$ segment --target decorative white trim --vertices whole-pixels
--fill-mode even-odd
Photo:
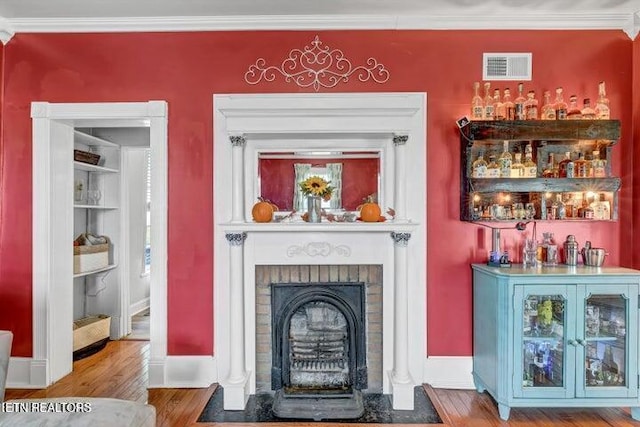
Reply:
[[[339,256],[349,257],[351,254],[351,248],[346,245],[333,245],[327,242],[311,242],[304,245],[292,245],[288,247],[286,251],[287,257],[292,257],[302,255],[306,255],[311,257],[320,256],[327,257],[333,253]]]
[[[207,388],[213,383],[219,382],[217,363],[217,358],[210,356],[168,356],[162,359],[157,359],[149,362],[149,388]]]
[[[313,87],[316,92],[321,88],[333,88],[342,83],[347,83],[350,77],[355,76],[361,82],[373,81],[380,84],[387,82],[389,78],[389,71],[373,57],[367,59],[366,64],[354,67],[341,50],[328,47],[323,47],[318,35],[316,35],[310,46],[306,45],[303,49],[293,49],[289,52],[289,56],[278,66],[267,66],[265,58],[259,58],[249,69],[245,74],[245,81],[251,85],[255,85],[261,82],[273,82],[279,74],[287,83],[292,82],[302,88]]]
[[[10,357],[6,388],[32,389],[43,388],[47,387],[47,361],[42,359],[38,359],[22,357]]]
[[[475,389],[472,376],[473,360],[471,356],[433,356],[425,359],[423,383],[427,383],[436,388],[467,389]]]
[[[5,46],[11,39],[15,33],[13,26],[10,21],[4,18],[0,17],[0,40]]]
[[[149,126],[153,166],[152,181],[152,242],[154,249],[153,268],[151,274],[151,340],[150,361],[165,360],[167,353],[167,125],[167,105],[165,101],[124,103],[72,103],[56,104],[44,102],[32,102],[33,136],[33,233],[34,242],[32,258],[33,280],[33,359],[44,361],[41,386],[50,385],[72,370],[72,328],[63,326],[72,324],[72,251],[68,245],[73,237],[73,209],[71,196],[73,185],[72,148],[73,144],[73,126],[96,126],[117,123],[124,123]],[[30,379],[22,378],[18,383],[31,383]],[[17,375],[24,377],[26,371],[22,370]],[[69,203],[56,203],[60,200],[69,200]],[[114,322],[119,322],[119,316],[114,316]]]
[[[635,40],[635,39],[640,31],[640,10],[634,14],[629,21],[629,25],[622,30],[629,36],[631,40]]]
[[[150,307],[150,299],[151,298],[147,297],[135,303],[131,304],[129,308],[129,312],[130,316],[133,316],[145,310]]]
[[[115,32],[192,31],[267,30],[388,30],[437,29],[455,30],[470,29],[571,29],[580,30],[603,29],[619,29],[629,33],[629,22],[633,22],[633,14],[619,13],[602,14],[586,13],[574,13],[555,16],[549,13],[511,15],[507,14],[483,15],[437,15],[421,13],[409,15],[301,15],[296,16],[278,15],[179,17],[91,18],[31,18],[13,19],[9,21],[15,32],[57,33],[62,32]]]

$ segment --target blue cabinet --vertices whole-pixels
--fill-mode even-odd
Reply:
[[[564,266],[536,268],[523,268],[520,264],[509,268],[490,267],[482,264],[473,264],[474,331],[473,378],[478,392],[488,391],[496,400],[501,418],[507,421],[511,407],[559,407],[630,406],[633,419],[640,420],[640,400],[638,390],[638,295],[640,291],[640,271],[614,267],[601,268]]]

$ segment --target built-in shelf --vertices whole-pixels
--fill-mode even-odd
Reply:
[[[115,173],[119,172],[119,170],[96,165],[89,164],[84,162],[74,161],[74,169],[90,172],[107,173]]]
[[[79,143],[84,144],[88,146],[98,146],[114,148],[121,148],[118,144],[112,142],[77,130],[74,130],[74,134],[76,138],[76,142]]]
[[[91,205],[82,204],[78,204],[74,205],[75,210],[76,209],[90,209],[105,210],[109,210],[118,209],[118,207],[114,206]]]
[[[84,272],[75,274],[73,275],[74,279],[87,276],[106,272],[115,269],[119,265],[115,264],[113,264],[102,268],[94,270]]]

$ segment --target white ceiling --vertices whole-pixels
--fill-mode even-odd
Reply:
[[[15,32],[149,31],[240,29],[450,29],[472,28],[511,29],[515,28],[566,29],[621,29],[632,37],[637,34],[640,23],[640,0],[0,0],[0,31],[11,35]]]

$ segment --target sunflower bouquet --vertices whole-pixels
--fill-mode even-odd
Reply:
[[[330,185],[330,181],[326,181],[326,180],[319,176],[312,176],[299,183],[300,189],[303,194],[309,196],[320,196],[326,201],[330,200],[334,189],[335,188]]]

